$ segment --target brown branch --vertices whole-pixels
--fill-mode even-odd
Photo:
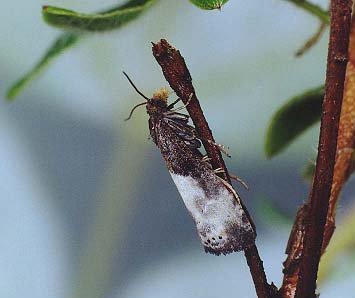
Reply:
[[[355,24],[353,22],[349,48],[349,61],[347,67],[343,97],[343,102],[339,125],[336,157],[328,211],[326,222],[324,229],[324,239],[322,245],[321,254],[324,252],[335,229],[335,218],[336,204],[342,187],[348,178],[352,163],[351,158],[354,146],[355,126],[355,82],[354,78],[355,74]],[[284,263],[284,277],[283,284],[280,290],[280,297],[294,297],[300,271],[300,263],[304,247],[305,228],[308,221],[308,214],[310,203],[308,202],[302,206],[297,214],[294,226],[292,230],[286,252],[289,255]],[[342,53],[346,52],[346,44],[342,43],[343,48],[339,51],[333,53],[333,64],[338,64]],[[338,99],[343,91],[337,90]],[[346,28],[342,38],[348,33]],[[339,65],[341,69],[345,65]],[[335,85],[340,82],[332,82]],[[334,51],[334,40],[332,48]],[[345,21],[348,22],[348,15]],[[341,82],[339,86],[344,86]],[[341,81],[342,77],[337,78]]]
[[[322,253],[324,252],[329,243],[335,229],[335,218],[337,202],[342,188],[348,179],[352,169],[353,163],[352,157],[353,155],[355,143],[355,18],[353,17],[352,19],[349,46],[349,60],[347,65],[342,108],[340,118],[338,136],[336,159],[334,170],[334,174],[326,224],[325,229],[323,242]]]
[[[337,144],[338,128],[342,102],[348,49],[350,26],[352,0],[332,0],[330,8],[330,38],[328,51],[327,68],[325,90],[325,97],[323,103],[320,133],[316,170],[312,187],[310,194],[309,209],[304,222],[304,244],[299,266],[299,272],[295,296],[296,298],[315,297],[316,281],[322,246],[324,230],[327,214],[332,184],[333,174]]]
[[[189,113],[198,133],[202,137],[202,141],[208,155],[211,159],[212,168],[222,168],[225,172],[221,173],[221,177],[230,183],[230,178],[220,151],[220,150],[206,140],[214,141],[211,131],[202,111],[193,86],[190,73],[180,52],[171,46],[166,40],[162,39],[157,43],[152,45],[153,54],[162,69],[164,75],[171,87],[186,105],[191,94],[193,95],[192,99],[187,107]],[[255,245],[245,250],[245,254],[252,276],[258,297],[263,298],[272,297],[275,288],[267,283],[262,261],[258,253],[257,247]],[[251,223],[253,223],[245,207],[244,210],[247,214]]]

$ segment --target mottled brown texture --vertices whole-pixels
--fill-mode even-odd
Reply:
[[[229,175],[220,151],[217,147],[206,140],[214,141],[211,131],[202,111],[193,86],[190,73],[180,52],[171,46],[166,40],[162,39],[157,43],[152,45],[153,54],[162,69],[164,75],[171,87],[186,105],[191,94],[192,94],[192,99],[187,107],[189,113],[198,133],[202,137],[202,141],[208,155],[211,159],[212,168],[222,168],[225,172],[219,175],[231,184]],[[244,251],[251,273],[258,297],[261,298],[271,297],[275,291],[275,287],[268,284],[264,270],[262,261],[258,253],[257,247],[254,245]],[[252,221],[244,205],[243,208],[252,224]]]
[[[328,53],[325,92],[325,96],[322,109],[322,113],[320,133],[315,175],[310,195],[309,210],[306,214],[305,223],[304,243],[295,295],[296,298],[308,298],[315,297],[317,275],[323,239],[324,230],[328,209],[332,184],[333,174],[337,144],[338,128],[342,102],[349,40],[352,0],[332,0],[330,8],[330,37]]]

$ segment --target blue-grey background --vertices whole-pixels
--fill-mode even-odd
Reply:
[[[151,42],[166,38],[181,51],[190,69],[197,94],[217,141],[229,146],[232,159],[226,161],[231,171],[244,179],[251,188],[248,192],[237,186],[257,225],[259,247],[269,279],[280,285],[282,262],[291,222],[298,206],[307,198],[308,185],[301,176],[302,169],[316,154],[318,127],[314,127],[282,154],[271,160],[266,160],[263,151],[264,134],[271,115],[287,98],[324,82],[327,35],[308,53],[298,60],[293,54],[319,25],[316,19],[283,0],[231,1],[220,11],[201,11],[187,1],[161,1],[140,18],[118,31],[88,36],[54,62],[44,74],[11,103],[4,101],[5,89],[33,65],[60,32],[42,22],[40,10],[43,4],[54,5],[90,13],[117,3],[113,0],[43,1],[26,1],[3,1],[0,22],[0,63],[1,95],[0,108],[1,200],[0,233],[0,296],[10,298],[36,297],[51,298],[68,297],[85,298],[108,297],[140,298],[161,297],[256,297],[243,253],[220,257],[206,255],[203,251],[190,218],[170,178],[158,151],[148,139],[147,116],[143,108],[137,110],[131,122],[123,122],[132,106],[141,101],[121,73],[124,69],[144,93],[150,95],[160,86],[167,86],[160,69],[151,54]],[[340,297],[338,293],[354,293],[354,276],[339,262],[336,274],[321,285],[322,297]],[[340,218],[351,194],[349,190],[340,207]],[[328,1],[313,1],[326,7]]]

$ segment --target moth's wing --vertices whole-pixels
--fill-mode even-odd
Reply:
[[[226,186],[216,175],[208,163],[202,161],[202,154],[196,149],[191,148],[165,121],[155,123],[155,133],[158,147],[161,151],[173,179],[188,210],[195,222],[199,236],[206,251],[219,255],[242,250],[254,244],[255,238],[255,231],[241,205],[239,200],[228,190]]]
[[[167,111],[169,112],[164,113],[164,118],[169,119],[180,121],[181,121],[186,124],[187,124],[189,120],[189,116],[185,114],[171,111]]]
[[[239,251],[251,246],[254,244],[256,235],[254,230],[243,208],[239,202],[234,196],[218,178],[212,170],[206,168],[201,179],[205,179],[204,183],[198,177],[184,176],[170,173],[189,212],[195,221],[199,236],[206,251],[217,255],[230,253],[234,251]],[[205,182],[208,187],[204,186]]]
[[[197,134],[195,128],[187,123],[188,119],[183,119],[179,118],[180,116],[185,114],[181,114],[180,113],[178,118],[175,117],[176,115],[173,115],[174,117],[170,117],[171,115],[164,116],[164,120],[166,123],[178,137],[182,139],[185,143],[187,145],[192,149],[196,149],[201,147],[201,143],[199,139],[197,138]]]

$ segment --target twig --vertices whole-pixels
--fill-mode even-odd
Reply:
[[[309,208],[301,218],[301,227],[305,227],[303,233],[304,240],[301,246],[302,255],[298,266],[296,262],[297,272],[299,267],[295,296],[296,298],[315,297],[316,281],[318,268],[321,252],[324,230],[327,214],[332,184],[334,166],[337,142],[338,128],[342,101],[348,49],[352,0],[332,0],[330,9],[331,13],[330,34],[330,39],[328,53],[326,81],[319,142],[315,176],[310,194]],[[293,237],[296,237],[297,233],[293,233]],[[297,239],[291,242],[297,243]]]
[[[329,24],[329,19],[328,12],[324,10],[318,5],[314,4],[311,2],[307,0],[285,0],[292,3],[301,8],[302,8],[320,19],[321,21],[326,23]]]
[[[296,57],[300,57],[302,56],[314,46],[319,40],[322,36],[324,32],[328,25],[327,23],[321,22],[316,32],[309,38],[306,41],[296,52],[295,55]]]
[[[193,94],[192,100],[187,107],[189,113],[198,133],[202,137],[202,141],[208,155],[211,159],[212,168],[222,168],[225,172],[220,173],[221,177],[230,183],[230,178],[223,159],[220,152],[216,147],[206,140],[214,141],[211,131],[205,118],[194,90],[190,73],[180,52],[171,46],[166,40],[162,39],[157,43],[152,45],[153,54],[162,69],[164,75],[171,87],[182,100],[186,104],[191,94]],[[268,285],[262,262],[258,253],[257,247],[255,245],[245,250],[245,254],[255,286],[257,294],[259,298],[268,298],[272,297],[275,290],[274,285]],[[247,214],[251,223],[253,223],[245,207],[244,210]]]
[[[336,203],[342,187],[346,181],[348,177],[351,165],[351,150],[354,146],[355,124],[355,82],[353,78],[355,74],[355,53],[350,53],[355,51],[355,25],[353,24],[354,29],[352,35],[354,35],[350,40],[354,45],[350,45],[349,49],[350,59],[348,63],[344,91],[344,96],[339,125],[337,150],[330,198],[329,201],[329,206],[326,223],[324,229],[324,238],[321,253],[322,254],[325,250],[335,229],[335,217]],[[309,201],[301,207],[298,213],[291,233],[286,251],[288,256],[284,264],[284,277],[283,284],[280,290],[280,297],[294,297],[298,280],[300,269],[300,262],[304,248],[305,227],[308,219]]]
[[[353,162],[352,155],[353,157],[355,142],[355,61],[355,18],[353,17],[352,19],[349,46],[349,60],[347,66],[344,89],[343,101],[339,125],[336,160],[334,170],[334,174],[326,224],[325,229],[322,249],[322,253],[324,252],[329,243],[335,229],[335,218],[337,202],[342,188],[349,177],[351,173]]]

